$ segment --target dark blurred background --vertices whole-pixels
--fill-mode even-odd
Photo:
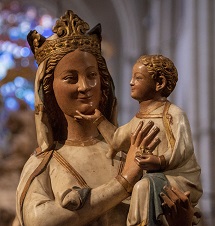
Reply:
[[[95,0],[39,0],[35,1],[29,0],[10,1],[6,0],[0,0],[0,226],[10,226],[15,214],[15,192],[21,170],[25,161],[36,147],[36,141],[34,119],[34,78],[37,67],[26,40],[26,36],[31,29],[35,29],[44,36],[50,36],[52,32],[52,27],[58,17],[62,15],[66,10],[71,9],[83,19],[88,22],[91,28],[98,23],[102,24],[103,42],[102,49],[115,83],[118,100],[118,118],[120,126],[130,120],[137,110],[138,103],[130,97],[130,89],[129,85],[132,67],[138,57],[144,54],[162,54],[172,59],[178,69],[179,79],[177,86],[170,98],[172,102],[179,106],[187,113],[191,126],[196,155],[202,170],[202,181],[204,192],[199,205],[203,214],[201,226],[213,226],[215,219],[215,183],[213,172],[215,165],[215,73],[215,0]]]

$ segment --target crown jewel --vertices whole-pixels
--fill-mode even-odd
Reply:
[[[67,53],[71,52],[78,48],[82,50],[87,51],[101,53],[101,28],[100,24],[87,33],[86,33],[89,29],[89,25],[81,19],[75,14],[70,9],[58,20],[53,28],[53,32],[57,35],[57,38],[48,40],[43,36],[39,34],[36,30],[30,31],[27,37],[27,39],[33,53],[34,53],[37,63],[39,64],[47,58],[49,58],[63,51]]]

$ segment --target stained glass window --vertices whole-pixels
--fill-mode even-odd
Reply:
[[[0,3],[0,77],[0,94],[2,97],[5,108],[9,110],[16,110],[19,106],[17,99],[24,100],[32,110],[34,107],[34,97],[33,84],[36,67],[35,62],[25,37],[31,29],[35,29],[45,37],[52,35],[52,27],[55,21],[55,20],[50,13],[43,9],[38,8],[38,7],[23,5],[17,1],[12,1],[8,3]]]
[[[37,66],[26,39],[27,35],[29,31],[35,29],[46,37],[52,35],[52,27],[55,22],[55,18],[45,9],[40,7],[24,4],[18,1],[7,1],[1,0],[0,5],[0,126],[0,156],[3,150],[8,150],[4,146],[8,145],[7,139],[9,138],[6,122],[10,113],[11,112],[20,110],[24,102],[29,109],[34,110],[34,77],[36,73]]]

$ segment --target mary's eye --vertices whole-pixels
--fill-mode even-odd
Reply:
[[[64,75],[63,80],[68,83],[70,84],[74,84],[78,82],[78,72],[75,70],[70,70],[72,71],[67,71]]]
[[[64,76],[64,81],[65,81],[70,84],[74,84],[78,82],[78,76],[73,75],[69,75],[65,77]]]
[[[87,75],[88,79],[95,79],[97,76],[98,75],[97,72],[91,71],[93,72],[89,72]]]

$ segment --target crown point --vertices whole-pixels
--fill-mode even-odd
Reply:
[[[54,35],[53,35],[47,40],[41,35],[35,31],[31,31],[28,36],[28,41],[32,51],[34,53],[37,63],[39,64],[47,58],[53,57],[62,52],[64,55],[80,47],[83,51],[85,48],[89,51],[92,50],[93,53],[101,53],[101,25],[99,24],[90,31],[91,32],[86,33],[89,29],[89,25],[75,14],[74,14],[72,10],[68,10],[64,15],[57,20],[55,25],[53,28]]]

